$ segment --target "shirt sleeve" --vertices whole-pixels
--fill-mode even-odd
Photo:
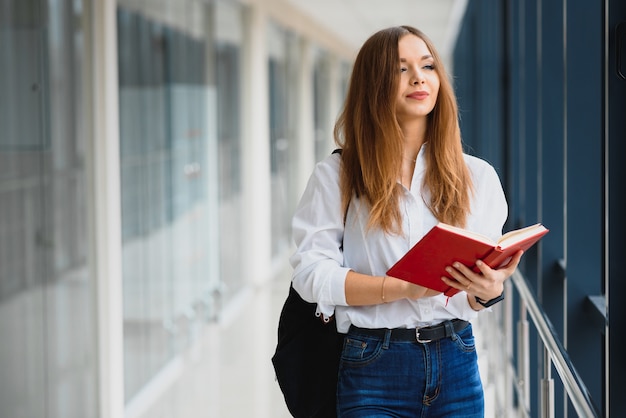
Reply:
[[[349,268],[343,267],[344,261],[342,245],[344,230],[344,220],[339,182],[340,156],[332,155],[316,165],[294,214],[292,222],[292,232],[296,247],[294,254],[289,259],[294,270],[292,280],[294,288],[304,300],[317,303],[317,312],[325,318],[332,316],[337,305],[347,305],[345,295],[345,279]]]

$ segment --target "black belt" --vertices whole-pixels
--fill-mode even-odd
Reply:
[[[404,341],[425,343],[438,340],[443,338],[450,337],[453,333],[457,333],[463,330],[469,325],[468,321],[457,319],[453,319],[441,323],[437,325],[427,327],[404,329],[406,328],[384,329],[369,329],[356,327],[352,325],[349,332],[352,333],[376,337],[383,339],[388,331],[391,331],[390,340],[395,341]]]

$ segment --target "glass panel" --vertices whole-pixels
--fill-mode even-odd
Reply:
[[[348,90],[352,67],[350,63],[345,61],[341,61],[340,65],[339,84],[339,94],[340,92],[339,100],[339,104],[343,105]]]
[[[95,308],[95,282],[88,263],[90,237],[86,213],[87,183],[85,147],[87,140],[85,102],[83,63],[85,58],[83,2],[79,1],[55,1],[54,5],[34,0],[0,0],[0,113],[0,233],[0,292],[0,336],[0,403],[3,416],[18,417],[89,417],[97,415],[97,374]]]
[[[198,326],[214,309],[211,299],[219,283],[217,253],[216,177],[214,173],[216,162],[215,115],[215,88],[209,84],[211,73],[211,51],[205,31],[209,26],[210,6],[200,1],[181,1],[175,4],[146,2],[127,10],[122,3],[118,9],[120,137],[122,200],[125,388],[128,401],[172,359],[190,344],[195,337]]]
[[[243,34],[240,6],[232,3],[218,2],[215,4],[216,38],[216,71],[217,105],[219,188],[220,238],[219,243],[221,274],[224,279],[223,298],[230,299],[245,283],[241,267],[240,252],[242,236],[241,223],[242,211],[241,164],[240,100],[241,90],[241,45]]]
[[[334,90],[331,89],[329,56],[325,51],[319,50],[315,55],[313,76],[314,94],[314,101],[315,153],[316,161],[322,160],[332,151],[331,144],[333,143],[332,134],[333,129],[330,111],[330,92]]]
[[[272,194],[271,198],[272,246],[272,255],[278,255],[289,246],[290,241],[291,219],[290,197],[293,187],[290,174],[292,156],[296,149],[292,145],[294,134],[295,118],[297,114],[297,103],[296,96],[298,59],[294,48],[288,47],[295,42],[294,36],[276,25],[271,24],[269,28],[268,40],[269,62],[269,87],[270,149],[271,186]]]
[[[122,228],[123,250],[122,249],[124,314],[125,387],[127,398],[138,391],[150,376],[150,371],[157,370],[168,359],[170,336],[163,325],[171,316],[171,291],[168,287],[167,277],[172,269],[172,260],[167,255],[172,252],[167,226],[172,216],[172,205],[168,199],[172,186],[168,179],[171,167],[166,121],[164,117],[166,106],[166,91],[164,87],[165,68],[164,57],[165,35],[162,25],[150,22],[138,15],[119,10],[118,18],[119,82]]]

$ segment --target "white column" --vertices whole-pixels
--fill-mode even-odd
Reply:
[[[116,0],[103,0],[93,2],[93,28],[92,57],[93,95],[93,141],[90,154],[91,184],[89,200],[90,204],[90,236],[94,237],[92,260],[96,282],[98,357],[99,417],[122,418],[124,414],[123,335],[122,320],[121,213],[118,101],[118,74],[116,16]]]
[[[241,255],[241,260],[246,281],[253,283],[258,283],[266,279],[271,270],[271,240],[270,163],[268,70],[267,49],[267,18],[261,1],[247,8],[244,26],[246,30],[244,43],[242,73],[242,133],[243,145],[242,168],[244,213]]]

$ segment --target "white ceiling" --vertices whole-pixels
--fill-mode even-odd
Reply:
[[[296,7],[318,22],[322,26],[333,32],[356,50],[360,47],[369,36],[378,30],[389,26],[410,25],[422,30],[433,42],[445,61],[450,61],[451,48],[456,37],[459,22],[462,17],[468,0],[288,0]]]

